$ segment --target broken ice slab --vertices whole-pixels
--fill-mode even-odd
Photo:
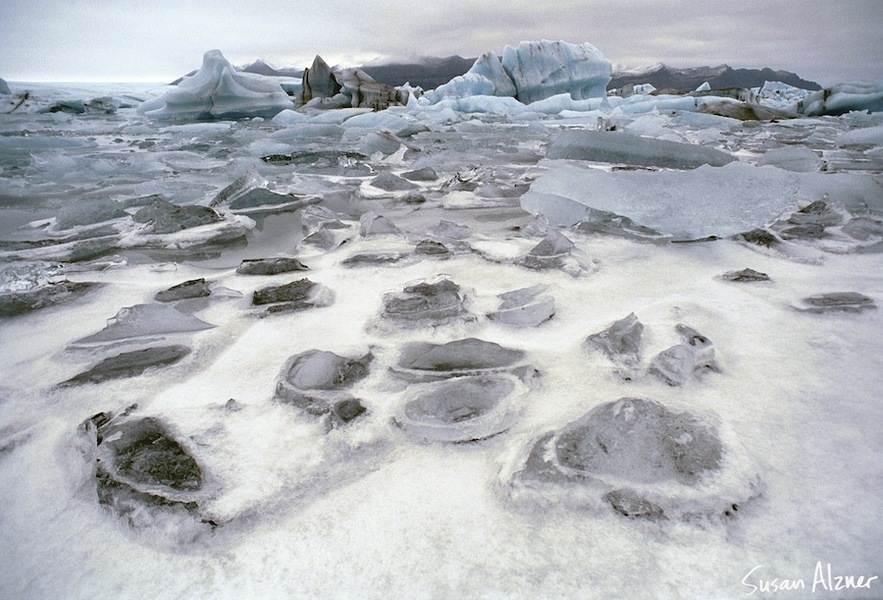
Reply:
[[[642,336],[644,327],[633,312],[625,317],[615,322],[603,331],[590,335],[586,340],[586,345],[600,350],[606,354],[610,359],[628,365],[635,365],[639,363],[642,349]]]
[[[601,234],[627,238],[642,241],[648,241],[656,243],[669,241],[671,236],[663,234],[651,228],[636,223],[627,217],[611,212],[587,208],[583,219],[578,222],[572,227],[575,231],[586,234]]]
[[[877,308],[873,299],[857,292],[833,292],[818,294],[804,298],[795,307],[798,311],[819,314],[833,312],[849,312],[856,313]]]
[[[521,197],[521,206],[532,213],[545,215],[553,225],[568,226],[584,220],[591,220],[590,208],[624,216],[646,227],[684,239],[734,235],[772,221],[790,207],[795,205],[800,187],[797,174],[769,167],[760,168],[736,161],[721,167],[702,166],[690,171],[633,172],[629,171],[608,172],[569,164],[548,164],[549,170],[536,179],[527,193]]]
[[[146,336],[160,336],[173,333],[201,331],[215,326],[199,319],[195,316],[184,314],[172,306],[160,304],[140,304],[123,308],[113,317],[108,319],[106,327],[97,333],[77,340],[74,344],[87,344],[117,341]]]
[[[71,282],[64,278],[64,268],[59,264],[34,263],[22,265],[10,266],[0,269],[0,318],[12,317],[72,300],[102,285],[94,282]]]
[[[497,311],[488,314],[488,318],[501,323],[518,327],[536,327],[552,318],[555,312],[555,302],[552,296],[543,294],[549,287],[542,284],[511,291],[499,295],[501,303]]]
[[[273,275],[290,272],[308,270],[310,269],[294,257],[275,257],[273,258],[251,259],[244,259],[236,270],[236,274],[255,275]]]
[[[378,235],[401,235],[401,230],[391,221],[382,215],[378,215],[372,211],[363,214],[360,218],[360,235],[365,238]]]
[[[400,177],[412,181],[421,181],[425,182],[438,180],[438,176],[435,170],[430,167],[425,167],[402,173]]]
[[[389,293],[384,295],[383,301],[384,307],[381,317],[403,326],[438,326],[460,321],[474,319],[465,306],[466,298],[459,285],[447,278],[442,278],[434,283],[423,282],[405,287],[401,293]]]
[[[549,146],[546,155],[549,159],[570,159],[641,166],[680,169],[692,169],[705,164],[713,166],[722,166],[736,160],[733,156],[715,149],[698,145],[637,136],[626,133],[583,130],[566,130],[556,135]]]
[[[170,346],[154,347],[119,354],[105,359],[88,370],[60,384],[62,386],[69,386],[90,383],[100,383],[108,380],[134,377],[153,367],[160,367],[175,364],[190,353],[190,349],[181,345],[174,345]]]
[[[499,375],[480,375],[454,378],[443,382],[415,386],[410,391],[411,397],[397,413],[394,422],[408,434],[425,440],[448,442],[462,442],[483,439],[502,432],[512,426],[517,415],[513,395],[523,386],[515,377]]]
[[[158,234],[168,234],[199,226],[221,222],[225,219],[210,207],[194,205],[179,206],[164,199],[156,199],[148,205],[138,210],[132,217],[135,222],[147,224],[151,233]]]
[[[130,216],[120,203],[108,198],[94,198],[65,205],[61,208],[56,216],[52,230],[65,230],[80,226],[92,225]]]
[[[675,411],[656,401],[639,398],[623,398],[598,406],[560,429],[551,431],[536,438],[501,473],[513,499],[543,502],[558,498],[565,505],[598,510],[612,510],[626,517],[652,519],[691,518],[699,515],[720,516],[731,514],[733,508],[759,495],[760,483],[750,464],[741,455],[743,450],[730,435],[723,436],[719,428],[692,413]]]
[[[647,372],[658,377],[671,386],[681,385],[692,377],[694,373],[708,371],[718,371],[713,344],[705,337],[693,329],[682,324],[677,324],[676,329],[683,339],[684,343],[673,346],[659,353],[651,362]]]

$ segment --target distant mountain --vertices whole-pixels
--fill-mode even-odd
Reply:
[[[272,67],[262,60],[259,59],[248,65],[243,67],[237,67],[238,71],[268,76],[285,77],[300,78],[303,74],[303,69],[297,69],[289,67],[278,69]]]
[[[428,90],[433,89],[468,71],[475,62],[476,58],[464,58],[456,55],[443,58],[425,58],[422,62],[406,63],[393,63],[381,65],[366,65],[360,68],[378,82],[396,86],[406,83]]]
[[[632,71],[614,72],[607,89],[617,89],[627,84],[636,84],[649,83],[659,90],[673,90],[683,92],[692,91],[707,81],[712,89],[761,87],[766,81],[779,81],[800,88],[810,90],[820,90],[821,86],[816,82],[805,80],[791,72],[767,68],[761,69],[734,69],[728,66],[684,68],[680,69],[668,67],[662,64],[658,64],[651,67]]]

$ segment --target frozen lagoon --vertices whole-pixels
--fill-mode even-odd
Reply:
[[[18,114],[1,117],[3,267],[39,266],[35,279],[102,283],[65,302],[0,321],[2,408],[0,427],[0,538],[9,566],[0,577],[2,595],[16,598],[157,597],[609,597],[739,598],[762,580],[812,578],[817,562],[830,563],[836,574],[873,576],[879,573],[881,468],[880,310],[855,301],[852,310],[805,311],[804,299],[832,292],[856,292],[878,306],[883,293],[880,271],[880,117],[856,114],[759,124],[666,109],[637,114],[603,111],[469,115],[445,108],[404,107],[347,125],[354,112],[329,112],[286,124],[268,120],[157,124],[125,107],[110,115]],[[647,211],[617,212],[635,223],[631,230],[614,217],[560,232],[573,246],[554,239],[524,261],[556,229],[522,209],[523,197],[580,169],[599,176],[697,177],[694,171],[545,157],[560,130],[596,128],[598,116],[627,134],[706,146],[736,156],[745,186],[758,193],[750,169],[773,173],[788,194],[779,216],[740,214],[739,229],[764,228],[777,242],[767,247],[736,238],[672,244],[666,222],[641,222]],[[721,468],[702,490],[687,476],[614,483],[615,469],[586,486],[584,473],[526,483],[516,476],[528,453],[549,432],[574,431],[581,416],[624,397],[656,401],[674,413],[689,413],[721,440]],[[199,513],[167,511],[153,504],[122,517],[98,502],[94,448],[79,426],[98,412],[120,414],[135,403],[131,418],[156,418],[199,465],[204,480],[191,497]],[[321,393],[332,404],[352,395],[368,410],[344,427],[273,398],[289,359],[315,349],[358,360],[371,353],[365,376]],[[431,441],[396,424],[407,406],[465,378],[489,378],[506,404],[446,407],[439,420],[505,415],[507,428],[469,444]],[[156,293],[202,277],[212,294],[175,302],[183,313],[215,327],[200,330],[157,332],[99,345],[84,343],[125,307],[159,305]],[[408,381],[417,369],[401,365],[408,344],[444,344],[474,337],[520,354],[466,367],[437,381]],[[260,189],[267,213],[235,211],[233,195],[215,204],[219,220],[163,234],[149,233],[133,217],[161,195],[176,205],[208,207],[239,176],[244,190]],[[174,343],[192,349],[182,360],[130,377],[71,387],[57,385],[122,352]],[[716,368],[694,372],[674,387],[650,370],[654,357],[683,344],[682,323],[712,342]],[[259,317],[252,292],[306,278],[333,293],[329,305]],[[521,328],[490,318],[506,293],[536,286],[554,300],[554,317]],[[383,317],[385,308],[409,287],[455,281],[458,292],[425,301],[438,311],[409,327]],[[632,313],[644,324],[638,358],[625,362],[585,346],[586,339]],[[756,165],[768,153],[785,147],[809,148],[827,170],[810,173]],[[261,276],[236,273],[243,259],[295,256],[310,270]],[[642,499],[663,508],[665,485],[681,503],[666,519],[638,501],[630,517],[625,495],[606,503],[606,485],[643,489]],[[396,192],[371,185],[379,173],[402,175],[429,166],[438,177]],[[72,235],[101,240],[84,258],[54,244],[24,244]],[[748,266],[771,280],[733,283],[722,275]],[[110,199],[126,214],[85,210]],[[704,207],[715,202],[712,179],[703,181]],[[424,239],[445,246],[443,252],[417,253]],[[859,598],[880,593],[878,586],[842,593]],[[728,516],[712,497],[740,504]],[[277,212],[294,198],[319,202]],[[9,276],[6,287],[28,287],[27,278]],[[739,196],[737,176],[720,197]],[[242,235],[214,238],[223,226]]]

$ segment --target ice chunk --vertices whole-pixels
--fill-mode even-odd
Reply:
[[[378,235],[397,235],[401,234],[401,230],[387,218],[381,215],[378,215],[371,210],[360,217],[360,235],[365,238]]]
[[[680,169],[694,168],[706,164],[714,166],[722,166],[735,160],[732,156],[715,149],[697,145],[640,137],[624,133],[568,130],[560,133],[554,138],[548,148],[546,156],[553,159],[563,158],[622,164]]]
[[[112,379],[133,377],[141,374],[149,368],[174,364],[190,353],[190,349],[181,345],[155,347],[123,353],[106,359],[84,372],[60,384],[64,386],[77,385],[88,383],[99,383]]]
[[[812,172],[819,171],[821,167],[821,160],[816,152],[804,146],[787,146],[789,147],[775,148],[768,151],[758,158],[757,166],[773,165],[786,170],[800,172]]]
[[[296,271],[310,270],[297,259],[288,257],[278,257],[276,258],[254,259],[244,259],[236,271],[238,274],[255,275],[273,275]]]
[[[639,364],[642,346],[642,336],[644,327],[633,312],[624,318],[615,322],[609,327],[601,332],[590,335],[585,342],[587,346],[596,348],[601,350],[611,359],[629,366]]]
[[[155,234],[168,234],[191,228],[209,224],[218,223],[224,220],[215,210],[209,207],[196,205],[189,205],[179,206],[164,199],[156,199],[148,205],[138,210],[132,217],[135,222],[148,224],[151,232]]]
[[[129,216],[120,203],[107,198],[99,198],[67,205],[57,213],[54,229],[63,230],[78,226],[89,225],[126,217]]]
[[[738,271],[732,271],[725,273],[721,276],[723,280],[735,282],[748,282],[769,281],[770,277],[765,273],[759,272],[749,268]]]
[[[555,312],[555,302],[552,296],[544,294],[548,287],[542,284],[500,294],[501,303],[498,309],[487,316],[492,320],[517,327],[535,327],[552,318]]]
[[[402,178],[412,181],[436,181],[438,178],[436,171],[430,167],[425,167],[407,172],[401,174]]]
[[[690,327],[680,324],[675,327],[685,342],[674,346],[659,353],[651,362],[648,372],[657,376],[671,386],[676,386],[684,383],[697,372],[718,370],[714,354],[713,344],[706,338]]]
[[[404,405],[395,418],[395,423],[410,435],[434,441],[461,442],[482,439],[499,433],[511,427],[516,416],[511,397],[520,384],[515,378],[497,375],[483,375],[468,377],[460,377],[447,381],[418,387],[415,396]]]
[[[385,171],[381,173],[371,181],[371,185],[377,188],[388,191],[406,191],[416,189],[416,185],[388,171]]]
[[[54,282],[46,282],[41,285],[25,289],[16,289],[0,290],[0,318],[7,318],[21,315],[39,309],[51,306],[71,300],[101,285],[97,283],[87,282],[73,282],[65,280]],[[6,268],[5,273],[10,270]]]
[[[157,520],[174,515],[188,519],[191,533],[196,533],[193,526],[200,521],[199,503],[206,498],[201,492],[205,477],[199,464],[181,444],[169,432],[167,426],[154,417],[145,417],[138,419],[126,418],[125,414],[118,419],[106,413],[99,413],[80,425],[80,433],[90,441],[94,453],[89,458],[94,461],[98,501],[126,519],[133,526],[150,526],[156,524]],[[183,521],[176,528],[184,526]]]
[[[279,401],[296,406],[310,414],[317,416],[329,415],[328,425],[348,423],[366,412],[365,407],[349,393],[349,389],[368,375],[373,356],[369,353],[359,358],[347,358],[328,351],[311,350],[291,357],[286,363],[277,381],[275,397]]]
[[[257,290],[253,294],[252,304],[256,306],[269,305],[266,310],[267,314],[278,312],[301,310],[316,307],[330,306],[334,300],[333,292],[325,286],[313,282],[305,278],[284,285],[276,286],[270,286]]]
[[[203,277],[198,279],[189,280],[165,290],[158,292],[155,296],[156,300],[162,302],[169,302],[186,299],[205,297],[211,295],[211,290]]]
[[[559,232],[554,230],[545,235],[547,236],[525,256],[517,262],[531,269],[544,269],[562,267],[569,256],[574,246],[573,242]]]
[[[694,239],[712,235],[729,236],[771,221],[796,202],[800,181],[789,172],[767,167],[761,169],[738,161],[721,167],[702,166],[689,171],[637,172],[606,172],[569,165],[555,165],[533,183],[530,190],[521,197],[521,206],[530,212],[545,215],[553,225],[571,225],[582,220],[592,220],[588,208],[610,212],[630,218],[644,226],[685,239]]]
[[[876,305],[872,298],[856,292],[834,292],[814,295],[805,298],[795,307],[802,312],[812,313],[847,312],[857,313],[863,311],[876,309]]]
[[[107,325],[104,329],[97,333],[78,340],[76,344],[86,344],[115,341],[138,337],[163,335],[173,333],[199,331],[215,327],[211,324],[201,320],[194,316],[185,314],[171,306],[159,304],[140,304],[123,308],[113,317],[107,321]]]
[[[271,117],[284,110],[294,108],[292,101],[276,81],[262,76],[237,71],[217,49],[205,53],[201,67],[194,75],[184,78],[176,88],[165,93],[162,97],[147,101],[139,106],[138,112],[154,118],[167,119],[185,119]]]

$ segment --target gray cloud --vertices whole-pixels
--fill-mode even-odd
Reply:
[[[86,4],[53,0],[5,0],[0,8],[0,76],[13,80],[168,80],[199,66],[203,51],[219,47],[233,63],[261,57],[281,65],[306,66],[317,52],[330,61],[362,62],[376,55],[409,56],[458,54],[471,57],[528,39],[558,39],[595,44],[614,63],[637,65],[660,61],[675,66],[730,64],[735,67],[770,67],[789,70],[824,84],[860,79],[883,80],[883,44],[879,44],[879,27],[883,20],[883,3],[878,0],[761,0],[705,1],[669,0],[619,1],[567,0],[546,4],[523,0],[477,2],[466,0],[428,3],[400,0],[376,0],[372,2],[263,0],[244,3],[239,0],[151,0],[124,3],[113,0],[93,0]]]

